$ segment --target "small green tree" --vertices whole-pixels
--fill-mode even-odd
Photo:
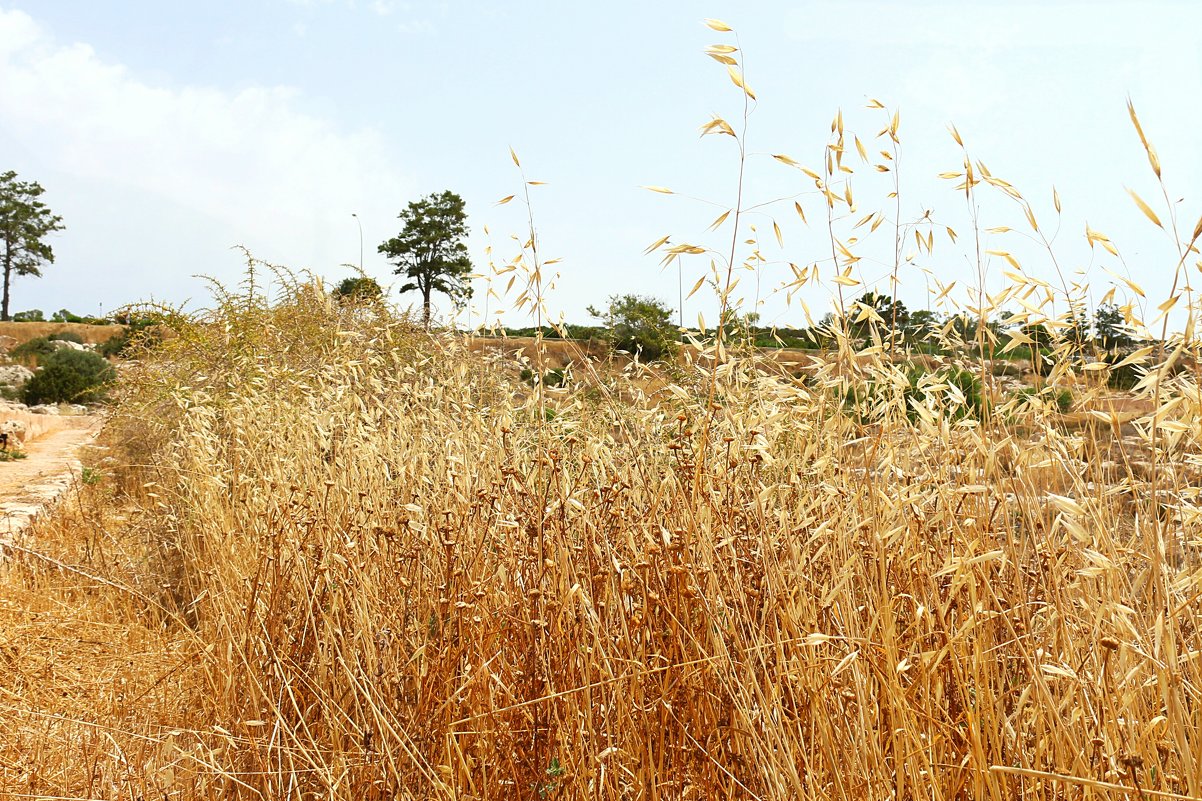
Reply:
[[[675,352],[677,345],[677,330],[672,321],[673,310],[658,299],[632,294],[611,296],[606,311],[600,311],[590,305],[587,309],[590,315],[603,321],[608,331],[608,338],[615,349],[628,351],[646,360],[655,360]]]
[[[382,290],[377,281],[369,277],[363,276],[344,278],[332,291],[332,296],[339,300],[367,300],[376,299],[382,296]]]
[[[115,380],[116,372],[107,360],[93,352],[70,349],[60,349],[42,359],[42,368],[25,384],[24,399],[27,404],[55,403],[60,402],[85,403],[101,400],[109,384]]]
[[[13,276],[41,276],[41,265],[55,262],[52,247],[44,241],[48,235],[63,229],[61,217],[54,215],[40,199],[45,190],[38,183],[18,181],[16,172],[8,171],[0,175],[0,265],[3,271],[3,290],[0,302],[0,320],[9,320],[10,289]]]
[[[1089,322],[1083,308],[1072,307],[1062,319],[1063,327],[1063,337],[1078,348],[1082,348],[1089,343],[1091,339]]]
[[[436,291],[447,295],[457,304],[465,301],[473,294],[468,279],[472,266],[464,240],[469,231],[463,198],[453,192],[443,191],[412,202],[398,215],[404,224],[401,233],[383,243],[377,249],[396,264],[395,273],[410,279],[399,292],[419,291],[422,296],[424,325],[429,326],[432,293]]]
[[[870,320],[856,321],[860,311],[849,308],[849,333],[853,336],[867,336],[872,326],[877,326],[882,338],[888,339],[892,331],[903,331],[909,323],[910,315],[903,302],[871,290],[858,298],[856,302],[874,310],[883,322],[878,324]]]
[[[73,313],[69,310],[64,308],[54,313],[51,318],[51,321],[56,322],[65,322],[78,323],[83,322],[83,318],[80,316]]]
[[[903,330],[906,338],[913,342],[924,342],[934,334],[940,330],[942,323],[939,313],[929,310],[921,309],[910,312]]]
[[[1094,319],[1094,326],[1099,345],[1106,350],[1126,347],[1134,344],[1134,338],[1129,334],[1123,313],[1117,305],[1111,304],[1102,304],[1096,309]]]

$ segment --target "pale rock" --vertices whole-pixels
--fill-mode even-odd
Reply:
[[[0,365],[0,385],[11,386],[20,386],[27,382],[34,374],[31,370],[21,365],[15,364],[9,365]]]

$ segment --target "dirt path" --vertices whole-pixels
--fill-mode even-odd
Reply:
[[[79,448],[93,441],[103,424],[98,416],[46,416],[43,433],[25,442],[23,448],[27,458],[8,462],[0,462],[0,542],[10,540],[26,528],[31,520],[55,502],[70,488],[80,469]]]

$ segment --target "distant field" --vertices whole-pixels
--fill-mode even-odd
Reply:
[[[122,325],[91,325],[75,323],[35,322],[18,322],[6,321],[0,323],[0,337],[9,337],[14,341],[0,339],[10,347],[22,344],[33,339],[67,331],[78,334],[85,343],[94,344],[103,343],[124,329]]]

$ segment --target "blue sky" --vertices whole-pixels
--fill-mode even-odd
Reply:
[[[1196,97],[1202,96],[1202,63],[1190,36],[1202,22],[1202,5],[1164,2],[880,2],[710,3],[398,2],[394,0],[252,0],[197,3],[0,0],[0,167],[40,182],[68,228],[53,241],[58,258],[41,279],[19,279],[12,306],[90,312],[146,297],[203,307],[208,295],[196,273],[236,282],[243,266],[236,244],[261,258],[339,280],[360,257],[355,212],[363,224],[366,270],[386,284],[396,280],[374,247],[399,229],[396,213],[427,192],[453,189],[468,201],[472,254],[483,272],[486,224],[499,261],[513,255],[526,210],[493,204],[522,185],[507,150],[514,146],[534,187],[534,215],[545,255],[562,258],[550,308],[583,323],[586,307],[617,291],[653,294],[676,305],[678,276],[641,251],[660,236],[717,246],[729,240],[729,223],[715,235],[704,230],[734,199],[737,164],[729,138],[697,136],[712,113],[737,121],[741,93],[703,52],[708,43],[736,41],[703,26],[702,17],[719,17],[735,27],[758,103],[750,119],[747,191],[752,200],[796,196],[811,224],[802,225],[788,200],[746,219],[758,227],[766,264],[739,285],[750,309],[758,295],[762,317],[782,325],[804,324],[798,297],[819,314],[829,302],[832,285],[806,287],[790,304],[776,291],[792,262],[831,275],[823,205],[806,177],[769,157],[781,153],[817,169],[837,110],[873,154],[883,112],[864,108],[871,97],[901,111],[901,220],[932,214],[961,235],[902,265],[902,297],[913,307],[927,306],[932,281],[976,281],[970,219],[964,201],[937,173],[959,169],[961,156],[945,127],[954,121],[974,157],[1028,195],[1041,223],[1054,230],[1053,184],[1064,206],[1054,250],[1063,272],[1089,282],[1094,302],[1117,282],[1106,270],[1134,278],[1157,303],[1169,290],[1177,251],[1135,208],[1124,187],[1164,204],[1126,113],[1128,94],[1158,150],[1182,227],[1190,231],[1202,210]],[[892,272],[894,207],[887,180],[855,158],[857,212],[838,222],[847,237],[854,219],[881,208],[890,222],[858,246],[857,278],[869,287]],[[1012,252],[1035,278],[1059,281],[1050,258],[1018,234],[982,234],[985,248]],[[1024,228],[1022,213],[1013,203],[982,195],[981,226]],[[1123,262],[1085,244],[1086,221],[1120,246]],[[704,291],[686,304],[686,321],[714,308]],[[706,257],[683,264],[686,286],[705,271]],[[992,257],[986,283],[996,289],[1005,264]],[[663,185],[711,204],[638,188]],[[784,247],[776,245],[769,216],[781,224]]]

